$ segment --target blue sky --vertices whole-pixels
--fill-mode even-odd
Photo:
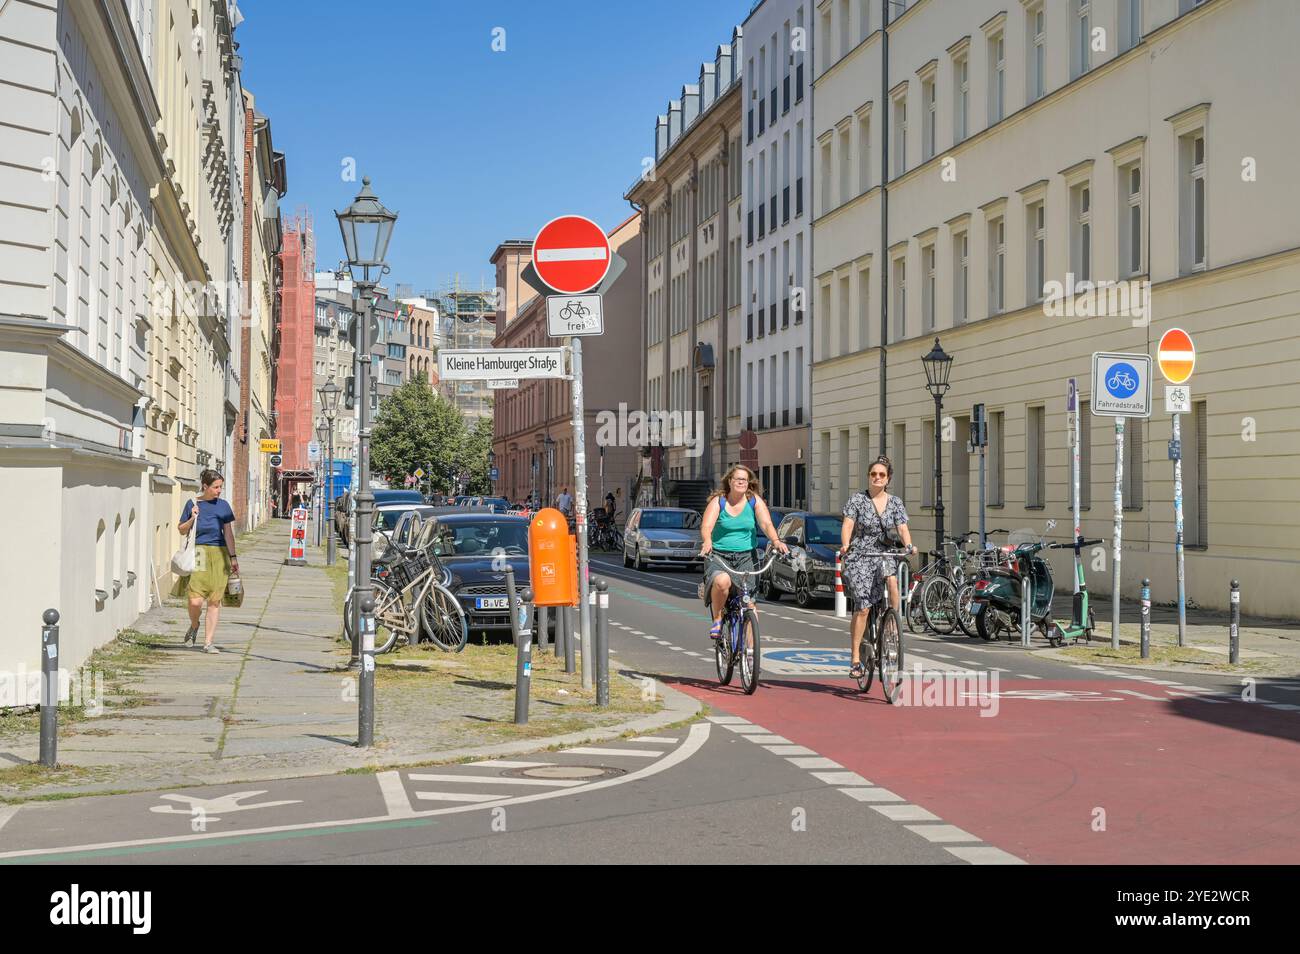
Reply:
[[[347,206],[367,174],[383,203],[400,213],[389,252],[393,280],[420,290],[439,287],[459,272],[462,283],[494,282],[488,259],[501,239],[532,238],[539,226],[557,214],[578,212],[610,229],[632,212],[622,196],[651,152],[654,118],[697,72],[748,13],[750,0],[533,0],[449,2],[445,0],[241,0],[244,21],[235,32],[244,61],[244,82],[271,121],[275,147],[287,155],[289,192],[281,206],[287,214],[305,205],[315,218],[318,266],[334,267],[343,252],[333,211]],[[344,158],[356,159],[357,181],[342,180]],[[504,28],[505,51],[493,51],[494,29]]]

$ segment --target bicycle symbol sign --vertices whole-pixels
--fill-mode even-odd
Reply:
[[[1120,417],[1146,417],[1150,415],[1151,357],[1143,354],[1097,352],[1093,354],[1092,369],[1092,414]]]
[[[603,317],[602,300],[600,295],[560,295],[562,296],[547,296],[548,334],[555,337],[598,335],[603,333]]]
[[[1118,363],[1111,366],[1110,373],[1106,381],[1106,387],[1110,394],[1116,398],[1125,399],[1131,397],[1137,390],[1139,383],[1139,378],[1137,372],[1131,365],[1124,363]]]

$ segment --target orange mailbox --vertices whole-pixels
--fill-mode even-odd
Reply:
[[[569,535],[567,520],[557,508],[544,508],[534,516],[529,526],[530,585],[533,591],[533,603],[539,606],[560,606],[577,605],[578,593],[574,538]]]

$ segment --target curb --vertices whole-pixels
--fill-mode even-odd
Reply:
[[[1267,678],[1285,678],[1300,675],[1300,666],[1281,672],[1262,672],[1242,669],[1212,670],[1193,664],[1138,664],[1119,662],[1092,660],[1083,660],[1063,655],[1063,650],[1047,648],[1034,651],[1035,655],[1075,666],[1101,666],[1139,671],[1160,672],[1214,676],[1251,676]],[[1277,659],[1286,657],[1272,656]]]
[[[467,760],[534,753],[556,747],[608,741],[630,732],[648,733],[697,717],[705,707],[704,703],[655,679],[656,696],[664,701],[663,710],[624,722],[552,736],[482,746],[403,755],[379,753],[359,756],[350,764],[341,764],[324,771],[275,769],[216,773],[197,773],[171,783],[140,788],[115,787],[111,781],[95,787],[80,789],[74,787],[12,795],[0,796],[0,805],[41,801],[53,794],[69,797],[92,797],[98,795],[134,794],[166,789],[331,776],[368,769],[377,771],[408,766],[452,763]],[[620,671],[618,677],[638,682],[647,677]]]

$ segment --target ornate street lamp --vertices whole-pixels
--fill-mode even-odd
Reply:
[[[360,666],[358,747],[369,747],[373,741],[374,713],[374,673],[361,660],[362,604],[373,604],[371,573],[373,534],[373,494],[370,488],[370,406],[365,397],[371,392],[370,327],[375,290],[383,275],[390,271],[385,257],[398,214],[385,208],[370,188],[370,179],[366,177],[353,203],[343,212],[336,212],[347,261],[363,311],[357,322],[356,359],[356,392],[360,397],[357,439],[356,552],[352,609],[352,663]],[[373,668],[373,657],[366,661]]]
[[[935,438],[934,461],[936,536],[936,549],[943,553],[944,533],[944,509],[942,493],[942,458],[941,447],[942,419],[942,398],[949,388],[949,378],[953,358],[944,352],[937,336],[932,350],[922,358],[927,382],[926,388],[935,400]]]
[[[334,450],[333,445],[334,423],[342,390],[331,375],[323,386],[317,390],[326,423],[326,439],[322,443],[327,443],[328,449],[325,468],[326,476],[326,485],[324,490],[326,523],[330,522],[331,510],[333,503]],[[334,536],[331,532],[327,537],[327,565],[333,565],[336,558],[336,546]]]
[[[492,476],[492,471],[495,466],[496,458],[495,452],[489,449],[487,456],[487,461],[489,472],[489,478],[491,491],[495,494],[495,480]]]

